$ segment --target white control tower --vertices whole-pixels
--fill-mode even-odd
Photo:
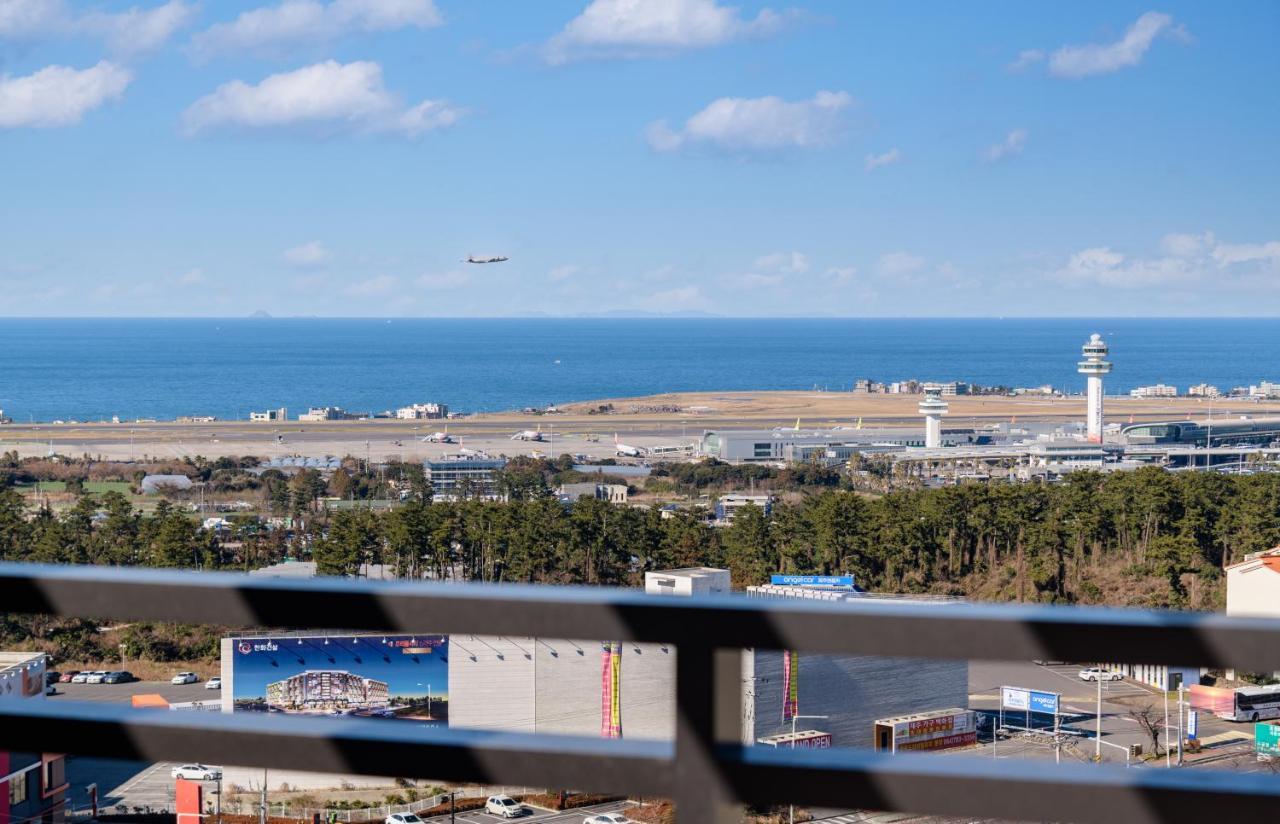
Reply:
[[[941,397],[941,388],[935,387],[925,387],[925,398],[919,402],[918,409],[919,413],[925,416],[925,447],[930,448],[937,448],[942,446],[941,427],[941,416],[948,412],[948,405]]]
[[[1107,345],[1098,334],[1093,334],[1088,342],[1084,344],[1082,351],[1084,359],[1078,363],[1078,372],[1087,376],[1087,437],[1090,442],[1098,443],[1102,442],[1103,420],[1103,387],[1102,376],[1110,372],[1113,365],[1105,359],[1109,350]]]

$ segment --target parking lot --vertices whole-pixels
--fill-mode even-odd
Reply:
[[[176,685],[166,682],[154,682],[138,681],[124,684],[108,684],[60,683],[56,685],[58,691],[56,695],[50,697],[51,701],[60,698],[78,701],[109,702],[128,703],[134,695],[147,694],[158,694],[171,703],[178,703],[202,701],[207,702],[219,702],[221,694],[219,690],[205,689],[205,682],[192,684]]]
[[[609,812],[622,812],[625,816],[627,809],[636,806],[629,802],[622,802],[577,809],[563,812],[555,812],[529,808],[532,811],[516,819],[506,819],[500,816],[492,815],[479,811],[473,811],[456,814],[456,821],[490,824],[498,822],[517,821],[523,822],[536,821],[542,824],[578,824],[592,815]],[[425,819],[430,822],[448,821],[450,816],[446,815]]]

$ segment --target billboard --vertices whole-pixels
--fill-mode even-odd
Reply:
[[[224,709],[229,701],[232,710],[397,719],[442,726],[448,723],[448,636],[436,635],[284,635],[276,637],[227,638],[223,642]]]
[[[1014,687],[1001,687],[1001,703],[1003,708],[1050,714],[1058,714],[1060,694]]]
[[[952,709],[876,721],[876,733],[878,748],[897,751],[910,750],[935,750],[971,746],[977,743],[976,715],[972,710]],[[888,738],[882,739],[881,732],[891,735],[891,746]]]
[[[807,586],[852,588],[854,584],[854,579],[852,575],[798,575],[772,574],[770,584],[780,586]]]
[[[1260,755],[1276,756],[1280,755],[1280,726],[1258,721],[1254,726],[1256,753]]]

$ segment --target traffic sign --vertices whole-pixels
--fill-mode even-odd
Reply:
[[[1255,748],[1257,754],[1262,755],[1280,756],[1280,726],[1258,721],[1255,725]]]
[[[1198,730],[1198,712],[1195,710],[1189,710],[1187,720],[1187,738],[1193,740],[1197,738]]]

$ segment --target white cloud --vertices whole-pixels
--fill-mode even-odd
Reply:
[[[440,25],[443,21],[432,0],[335,0],[325,3],[314,0],[286,0],[276,5],[254,9],[242,13],[231,22],[216,24],[192,38],[192,49],[198,55],[206,57],[217,53],[268,52],[295,44],[314,44],[334,40],[350,32],[378,32],[413,27],[424,29]]]
[[[24,37],[46,33],[60,28],[64,25],[67,12],[65,5],[61,0],[0,0],[0,37]]]
[[[1054,274],[1059,278],[1073,283],[1096,283],[1119,288],[1133,288],[1204,281],[1212,282],[1215,287],[1225,287],[1240,283],[1272,285],[1280,271],[1280,241],[1246,244],[1223,244],[1217,242],[1212,231],[1199,234],[1169,234],[1161,240],[1162,256],[1149,258],[1128,256],[1109,247],[1089,248],[1071,255],[1066,264]]]
[[[733,41],[772,34],[782,28],[784,17],[769,9],[764,9],[753,19],[740,18],[738,9],[720,5],[714,0],[594,0],[543,47],[543,57],[548,63],[561,63],[575,59],[595,57],[640,57],[667,54],[682,50],[719,45]]]
[[[657,151],[674,151],[682,148],[703,146],[730,151],[766,151],[799,148],[815,148],[830,145],[839,137],[843,124],[843,111],[853,104],[852,96],[844,92],[819,91],[811,100],[791,102],[772,96],[760,98],[720,98],[687,120],[682,129],[673,132],[663,120],[651,124],[648,130],[649,144]]]
[[[757,272],[740,273],[726,274],[719,277],[720,284],[730,287],[742,289],[763,288],[781,285],[785,279],[782,274],[769,274]]]
[[[396,285],[396,278],[389,275],[381,275],[351,284],[343,290],[345,294],[354,297],[373,297],[388,294]]]
[[[406,106],[400,97],[385,88],[380,65],[370,62],[339,63],[328,61],[293,71],[269,76],[256,85],[233,81],[222,85],[211,94],[196,101],[183,115],[183,129],[189,136],[217,128],[248,129],[301,129],[323,134],[350,133],[387,133],[415,137],[433,129],[454,125],[465,112],[446,102],[428,100],[414,106]]]
[[[894,252],[881,255],[878,262],[878,270],[880,274],[888,276],[900,276],[913,274],[918,272],[925,267],[926,261],[922,258],[906,252]]]
[[[423,274],[417,280],[418,285],[425,289],[432,290],[443,290],[459,288],[468,285],[471,281],[470,273],[462,271],[450,271],[445,273],[435,274]]]
[[[864,163],[864,169],[867,173],[878,168],[898,163],[902,156],[900,151],[896,148],[892,148],[886,152],[879,154],[869,154],[865,156]]]
[[[1015,156],[1022,153],[1030,133],[1026,129],[1018,128],[1008,133],[1002,141],[987,148],[983,154],[984,159],[990,163],[997,162],[1008,157]]]
[[[1017,58],[1006,67],[1008,71],[1016,73],[1021,72],[1040,62],[1045,58],[1045,54],[1042,50],[1036,49],[1028,49],[1020,52]]]
[[[1216,246],[1212,252],[1212,257],[1221,266],[1226,266],[1243,263],[1260,262],[1280,263],[1280,241],[1271,241],[1266,243],[1252,244],[1224,244]]]
[[[1150,11],[1140,16],[1126,31],[1121,39],[1111,43],[1061,47],[1049,57],[1048,67],[1050,74],[1058,77],[1073,78],[1112,73],[1139,64],[1157,36],[1169,30],[1181,37],[1186,37],[1185,29],[1173,29],[1173,20],[1168,14]]]
[[[132,80],[132,72],[104,60],[91,68],[80,70],[63,66],[50,66],[27,76],[15,77],[0,74],[0,128],[68,126],[80,122],[84,115],[107,102],[119,99]]]
[[[1212,232],[1206,232],[1200,235],[1175,233],[1166,235],[1161,242],[1161,248],[1167,255],[1175,257],[1194,257],[1199,255],[1208,247],[1214,245],[1214,236]]]
[[[775,253],[758,258],[754,263],[755,268],[775,272],[779,274],[800,274],[806,272],[810,266],[807,256],[799,252],[794,251],[787,253]]]
[[[328,262],[332,256],[331,252],[322,244],[318,241],[313,241],[288,249],[283,254],[284,260],[293,267],[307,268],[320,266]]]
[[[149,8],[131,7],[119,12],[89,11],[78,15],[65,0],[0,0],[0,37],[27,38],[46,36],[84,36],[102,39],[114,52],[129,53],[151,51],[167,42],[176,32],[193,22],[198,12],[197,4],[183,0],[173,0]]]
[[[198,268],[194,268],[176,277],[175,282],[181,286],[194,286],[206,283],[206,277],[202,269]]]

